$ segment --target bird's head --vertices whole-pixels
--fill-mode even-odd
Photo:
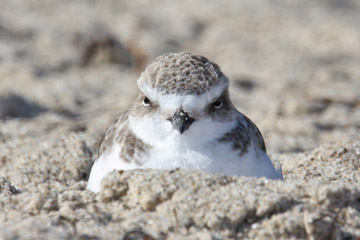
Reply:
[[[231,102],[228,93],[228,88],[229,82],[227,78],[216,64],[208,60],[207,58],[190,53],[171,53],[159,57],[152,63],[148,66],[137,81],[140,93],[135,103],[132,108],[131,116],[139,121],[142,119],[152,119],[153,125],[149,124],[149,128],[153,127],[160,132],[176,132],[176,134],[185,136],[188,132],[192,132],[202,134],[207,131],[211,132],[214,129],[207,129],[224,123],[233,121],[236,111]]]

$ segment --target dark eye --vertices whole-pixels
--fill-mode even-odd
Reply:
[[[147,99],[149,98],[145,96],[142,103],[143,103],[144,106],[149,106],[151,103],[149,99]]]
[[[222,98],[218,98],[213,104],[214,107],[217,108],[221,108],[223,103],[221,99]]]

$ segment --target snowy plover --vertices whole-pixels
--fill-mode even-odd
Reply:
[[[95,162],[92,168],[87,187],[90,191],[99,192],[101,181],[106,174],[115,169],[120,170],[128,170],[140,168],[151,168],[168,170],[177,168],[199,170],[229,175],[263,177],[274,179],[282,179],[281,167],[279,163],[276,169],[267,155],[264,141],[260,132],[253,122],[244,115],[236,110],[229,97],[228,90],[229,81],[217,65],[204,57],[189,53],[170,53],[157,58],[150,64],[146,68],[137,81],[140,92],[136,100],[127,111],[120,116],[118,120],[109,127],[104,136],[99,148],[99,157]]]

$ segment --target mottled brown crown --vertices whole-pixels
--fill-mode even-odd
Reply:
[[[156,58],[152,63],[148,65],[138,82],[140,89],[145,86],[146,86],[156,89],[159,94],[177,94],[184,95],[193,94],[200,95],[209,91],[213,86],[217,86],[221,84],[228,85],[228,79],[221,71],[218,65],[208,60],[207,58],[191,53],[181,52],[183,53],[169,53]]]

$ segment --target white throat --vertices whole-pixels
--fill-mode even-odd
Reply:
[[[136,136],[141,139],[144,143],[151,145],[153,147],[150,151],[149,155],[143,160],[144,164],[141,168],[173,169],[177,168],[188,169],[204,169],[210,164],[213,158],[213,154],[212,150],[217,138],[218,138],[236,126],[236,121],[220,123],[221,122],[215,122],[210,119],[203,119],[195,122],[182,134],[173,128],[172,124],[161,116],[159,115],[152,115],[140,119],[130,116],[129,121],[129,126]]]

